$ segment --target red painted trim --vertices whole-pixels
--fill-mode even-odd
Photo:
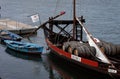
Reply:
[[[71,54],[64,51],[58,48],[54,45],[51,43],[50,42],[47,38],[46,41],[49,47],[56,52],[57,52],[61,55],[63,55],[69,58],[71,58]]]
[[[55,46],[47,39],[46,40],[46,41],[49,47],[56,52],[57,52],[61,55],[65,55],[64,56],[71,59],[71,54],[64,51],[60,49]],[[81,61],[78,61],[84,64],[89,65],[94,67],[98,67],[98,62],[97,62],[90,60],[80,57],[81,59]]]
[[[96,67],[98,67],[98,62],[93,61],[83,58],[81,58],[81,62],[88,65]]]

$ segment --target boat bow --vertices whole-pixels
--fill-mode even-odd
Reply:
[[[104,53],[98,46],[95,42],[93,37],[88,31],[80,20],[80,19],[76,17],[76,19],[82,27],[85,32],[87,36],[87,39],[89,43],[89,45],[95,47],[96,51],[96,57],[100,59],[102,62],[106,63],[111,64],[111,63]]]

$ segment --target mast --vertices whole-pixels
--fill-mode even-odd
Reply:
[[[75,37],[76,35],[75,36],[76,28],[76,0],[73,0],[73,39],[77,38]]]

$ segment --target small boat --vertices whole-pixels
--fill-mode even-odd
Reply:
[[[8,40],[21,41],[22,39],[22,37],[18,35],[7,30],[0,30],[0,41],[3,42],[4,40]]]
[[[4,40],[5,44],[6,42],[7,47],[13,50],[20,52],[31,54],[41,54],[43,51],[43,47],[36,44],[31,43],[21,42],[9,40]]]

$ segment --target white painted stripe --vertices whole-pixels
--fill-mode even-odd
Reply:
[[[81,57],[75,56],[76,55],[71,55],[71,58],[77,61],[81,62]]]
[[[108,72],[111,73],[117,73],[117,70],[113,69],[108,69]]]

